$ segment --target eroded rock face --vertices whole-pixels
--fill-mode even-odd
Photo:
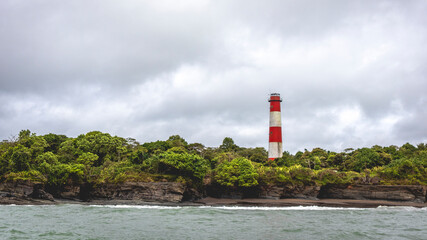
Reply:
[[[401,185],[394,186],[378,185],[352,185],[348,186],[323,186],[319,194],[319,198],[325,198],[348,199],[362,199],[379,200],[402,201],[409,201],[413,202],[422,203],[426,202],[426,198],[427,186],[417,186],[409,185],[411,186]]]
[[[18,181],[14,182],[6,182],[0,183],[0,204],[43,204],[49,202],[53,202],[54,200],[51,194],[44,191],[44,186],[43,184],[28,182],[30,181]],[[38,202],[34,199],[48,200],[44,202]]]
[[[312,199],[317,199],[319,192],[321,188],[320,186],[298,186],[294,187],[286,187],[283,196],[280,198],[293,198]]]
[[[80,191],[81,191],[80,186],[81,185],[67,185],[63,187],[59,193],[59,197],[61,198],[68,199],[79,199]]]
[[[194,201],[205,196],[199,190],[183,185],[185,184],[174,182],[156,182],[142,183],[132,182],[116,184],[101,184],[94,186],[89,184],[77,185],[66,185],[59,189],[55,188],[48,189],[46,185],[24,181],[18,181],[16,182],[6,182],[0,183],[0,204],[38,204],[49,204],[53,202],[52,193],[55,198],[87,201],[92,199],[107,200],[129,200],[147,202],[165,202],[176,203],[184,201]],[[205,186],[207,196],[219,198],[232,198],[236,199],[253,198],[276,199],[293,198],[308,199],[312,200],[320,198],[341,199],[376,200],[383,200],[409,202],[422,203],[426,203],[427,186],[415,185],[408,186],[402,185],[393,186],[377,185],[369,185],[353,185],[305,186],[302,185],[298,186],[289,185],[283,186],[271,185],[254,188],[242,189],[229,188],[217,186]]]
[[[284,187],[274,186],[266,186],[262,188],[261,189],[259,196],[260,198],[269,199],[279,199],[283,196],[284,192]]]
[[[103,184],[95,186],[91,194],[93,198],[115,199],[118,200],[136,200],[147,201],[170,202],[182,202],[186,188],[183,184],[175,182],[151,182],[147,183],[127,182],[129,183],[115,184]]]
[[[15,196],[20,197],[26,196],[30,195],[33,191],[34,185],[36,184],[26,181],[17,181],[15,182],[5,182],[0,184],[0,192],[8,193]]]
[[[45,200],[54,201],[54,200],[53,196],[49,193],[47,193],[44,189],[44,185],[42,184],[36,184],[33,186],[33,190],[32,193],[28,195],[30,197],[36,199],[41,199]]]
[[[260,198],[273,199],[293,198],[308,199],[317,199],[318,194],[320,190],[320,186],[298,186],[288,185],[286,186],[268,186],[261,188],[259,195]]]

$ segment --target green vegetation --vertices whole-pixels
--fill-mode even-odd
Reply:
[[[393,184],[427,184],[427,145],[423,143],[416,146],[407,143],[400,147],[395,146],[383,147],[377,145],[370,148],[346,149],[342,152],[332,152],[317,147],[310,151],[298,152],[294,155],[285,152],[283,157],[270,162],[267,157],[267,151],[263,148],[246,148],[237,146],[231,137],[226,137],[221,145],[216,148],[206,147],[200,143],[187,143],[182,137],[175,135],[164,141],[149,142],[141,144],[131,138],[126,139],[97,131],[86,133],[72,139],[63,135],[49,134],[40,136],[23,129],[15,140],[5,140],[0,143],[0,181],[8,181],[25,180],[47,184],[54,187],[69,184],[84,184],[117,183],[129,181],[149,182],[154,181],[175,181],[200,186],[204,184],[215,184],[232,188],[248,188],[264,185],[315,185],[360,183]]]

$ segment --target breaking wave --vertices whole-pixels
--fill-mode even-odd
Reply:
[[[416,211],[427,211],[427,207],[421,208],[402,206],[380,206],[376,208],[359,208],[337,207],[313,206],[300,206],[278,207],[269,207],[247,206],[172,206],[150,205],[88,205],[94,207],[114,208],[131,209],[208,209],[235,210],[242,211],[240,210],[259,211],[308,211],[329,211],[333,210],[346,211],[350,210],[355,211],[378,210],[393,210]]]

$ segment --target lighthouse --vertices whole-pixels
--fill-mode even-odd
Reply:
[[[269,141],[268,158],[271,160],[282,157],[283,153],[282,152],[282,141],[281,118],[281,104],[282,100],[279,93],[271,93],[268,100],[270,103],[270,111],[269,134]]]

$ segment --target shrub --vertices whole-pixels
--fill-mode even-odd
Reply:
[[[187,176],[196,178],[200,180],[203,179],[209,168],[208,161],[197,155],[185,153],[166,152],[159,155],[159,171],[162,172],[174,174]]]
[[[338,173],[337,171],[329,169],[323,169],[325,170],[321,170],[316,173],[317,182],[321,184],[321,185],[332,184],[343,184],[345,181],[342,176],[346,174]]]
[[[258,165],[256,167],[257,172],[259,175],[259,182],[265,184],[274,184],[291,182],[291,178],[289,173],[288,168],[282,167],[275,167]]]
[[[291,178],[293,182],[298,183],[306,184],[310,184],[314,181],[311,180],[314,175],[313,171],[309,168],[302,167],[301,165],[294,165],[289,168],[289,173]]]
[[[227,186],[242,187],[250,187],[258,185],[258,180],[257,180],[259,176],[254,167],[251,161],[243,157],[239,157],[234,159],[230,162],[227,161],[220,164],[218,166],[215,170],[215,181],[221,185]]]
[[[76,183],[81,183],[83,179],[84,176],[85,166],[81,164],[56,164],[58,165],[53,165],[47,170],[49,171],[47,176],[48,182],[49,184],[56,185],[62,185],[70,181]]]
[[[9,173],[6,177],[7,181],[13,181],[22,180],[41,183],[45,183],[47,180],[45,176],[40,172],[36,170],[30,170],[28,171],[24,171],[13,173],[15,172]]]

